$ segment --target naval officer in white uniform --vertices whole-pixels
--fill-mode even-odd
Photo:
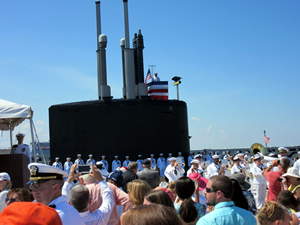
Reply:
[[[176,158],[175,157],[171,157],[169,160],[170,163],[166,168],[164,173],[167,178],[168,178],[169,182],[169,183],[173,181],[177,181],[185,172],[185,171],[181,166],[181,165],[176,162]]]
[[[75,160],[74,164],[81,165],[85,165],[84,161],[81,159],[81,154],[78,154],[77,157],[79,157]]]
[[[52,167],[58,168],[62,170],[63,169],[62,164],[59,160],[59,157],[57,157],[56,156],[55,161],[52,165]]]
[[[96,165],[96,161],[92,158],[94,156],[91,154],[90,153],[89,158],[86,162],[87,165],[90,165],[91,162],[93,165]]]
[[[37,163],[32,163],[27,166],[30,171],[30,180],[29,182],[32,193],[36,201],[44,205],[47,205],[55,209],[59,215],[62,221],[63,225],[82,225],[84,224],[79,214],[76,209],[67,202],[67,196],[62,195],[62,187],[64,183],[64,178],[68,177],[68,173],[60,169],[43,164]]]
[[[209,178],[215,175],[224,175],[225,169],[222,165],[219,164],[219,155],[214,155],[212,156],[213,162],[213,163],[208,166],[207,169],[207,177],[208,175],[207,179],[211,179]]]
[[[67,160],[64,164],[64,169],[69,175],[72,166],[73,164],[73,162],[72,162],[70,157],[67,157],[66,160]]]
[[[29,159],[31,163],[31,152],[30,148],[27,144],[23,144],[23,139],[24,141],[25,134],[21,133],[18,133],[16,136],[18,143],[17,145],[13,145],[12,151],[11,154],[23,154],[27,156]]]

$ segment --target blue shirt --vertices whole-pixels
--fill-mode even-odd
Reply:
[[[223,202],[219,203],[214,207],[214,211],[211,212],[204,216],[199,219],[196,225],[204,224],[221,225],[256,225],[257,223],[256,219],[255,218],[252,213],[244,209],[234,206],[234,202],[232,201],[228,201],[230,202]]]

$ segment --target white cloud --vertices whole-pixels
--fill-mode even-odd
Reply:
[[[211,132],[210,131],[212,127],[212,125],[209,125],[208,130],[207,128],[207,132]]]
[[[200,121],[201,119],[196,117],[192,117],[191,120],[196,121]]]
[[[224,133],[224,131],[222,130],[220,130],[219,133]]]
[[[40,120],[39,120],[34,123],[37,125],[44,125],[44,121]]]

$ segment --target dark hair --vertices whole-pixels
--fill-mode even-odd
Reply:
[[[195,203],[190,199],[184,199],[179,210],[179,213],[180,217],[184,222],[189,223],[195,221],[198,215],[197,209],[194,206]]]
[[[158,204],[167,206],[172,208],[175,209],[172,201],[169,195],[165,192],[161,190],[153,190],[145,196],[145,200],[146,198],[149,202]]]
[[[225,198],[227,198],[231,199],[233,194],[233,185],[230,179],[227,177],[223,175],[214,175],[216,176],[212,176],[210,179],[212,183],[212,188],[215,190],[219,190],[223,192]]]
[[[233,186],[233,194],[231,199],[234,203],[235,206],[242,208],[246,210],[249,210],[249,207],[248,202],[246,198],[243,193],[242,189],[239,183],[235,179],[231,179]]]
[[[175,186],[176,190],[176,192],[179,198],[183,200],[186,199],[190,198],[193,194],[195,190],[195,184],[193,180],[188,177],[180,177],[176,182]]]
[[[8,199],[13,193],[17,193],[18,194],[21,201],[22,202],[32,202],[34,199],[32,193],[30,193],[30,191],[24,188],[13,188],[8,191],[7,195]]]
[[[149,205],[139,205],[123,214],[124,215],[121,219],[121,224],[124,225],[137,225],[135,224],[144,225],[151,225],[155,224],[160,225],[181,225],[181,222],[175,210],[169,207],[157,204],[153,204]]]
[[[291,191],[284,190],[282,191],[280,191],[277,196],[277,200],[276,201],[284,206],[288,208],[293,208],[297,206],[297,202],[295,197],[294,197],[293,193],[289,192]]]

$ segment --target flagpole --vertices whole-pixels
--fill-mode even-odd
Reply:
[[[264,136],[266,149],[267,150],[267,146],[266,137],[265,139],[266,135],[266,131],[264,129]],[[266,151],[266,152],[267,152],[268,151]]]
[[[149,65],[150,68],[151,66],[151,71],[152,77],[154,75],[153,71],[153,67],[156,67],[156,65]]]

